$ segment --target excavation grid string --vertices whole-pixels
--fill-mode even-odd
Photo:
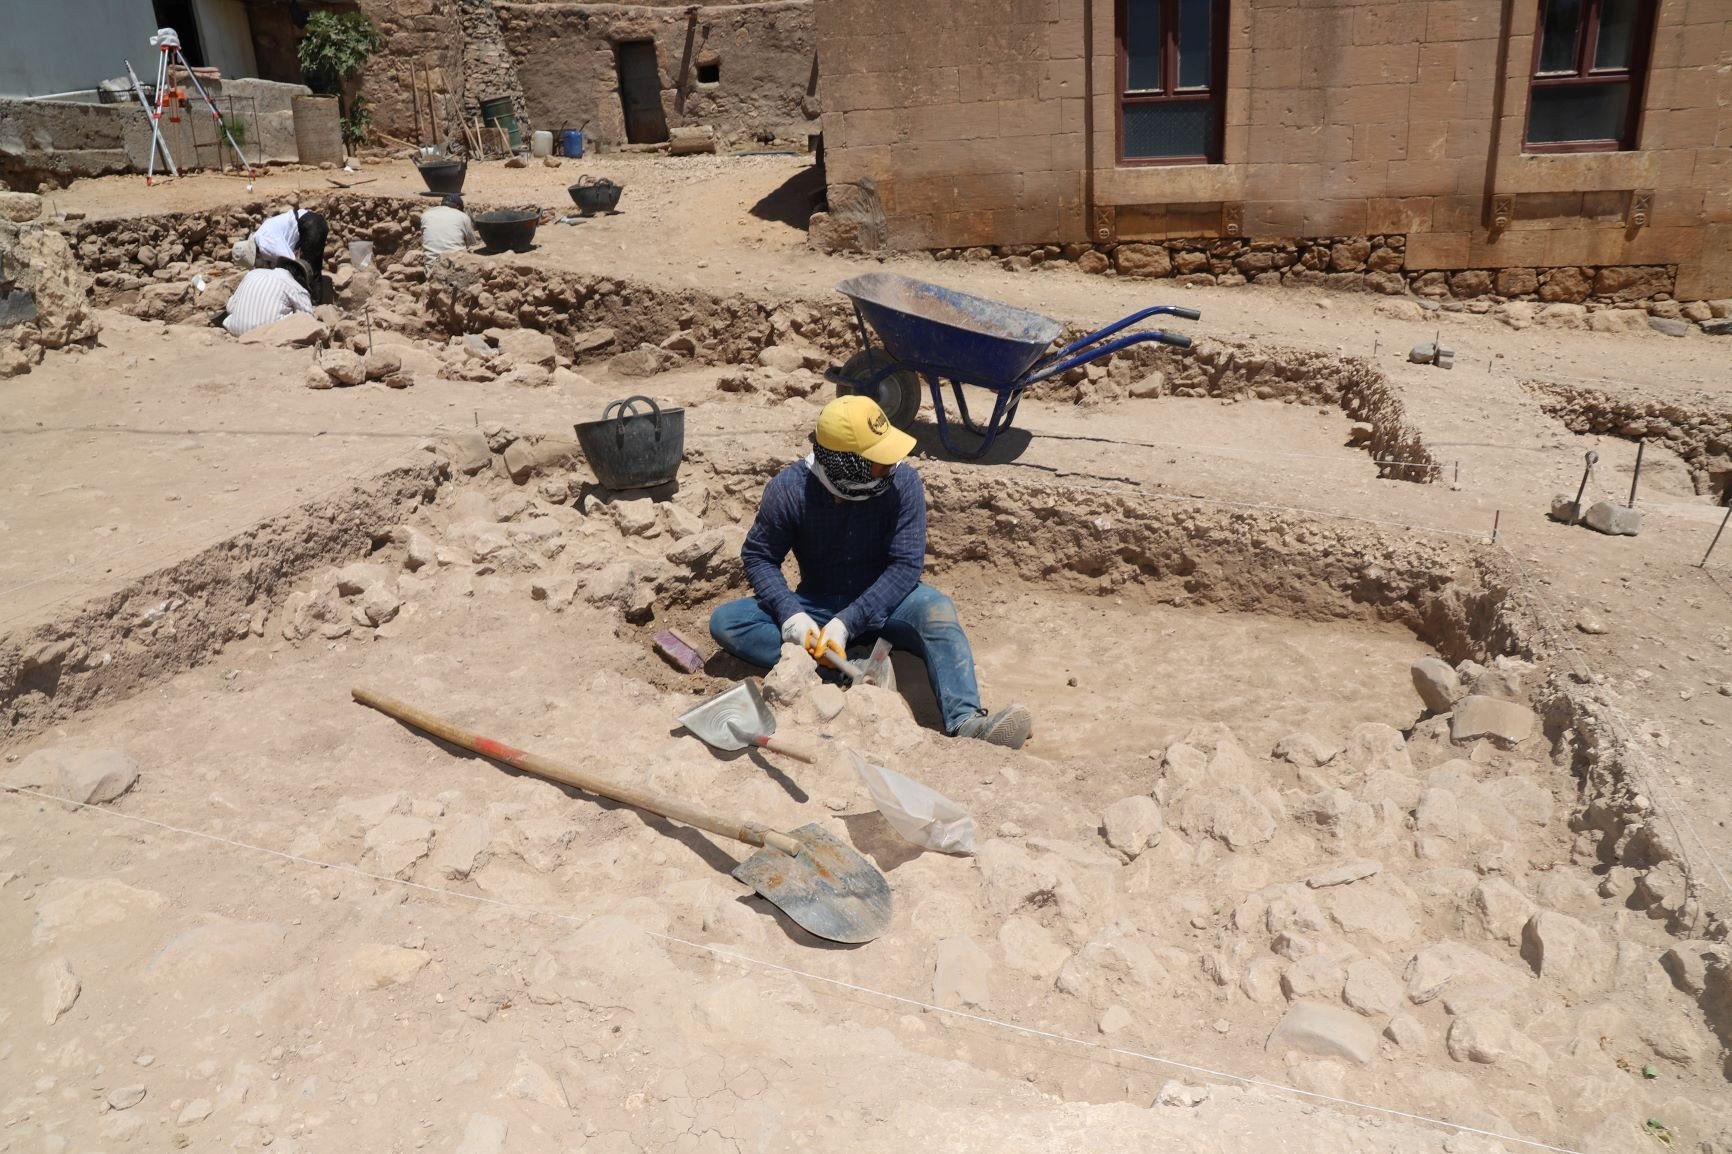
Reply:
[[[1585,1154],[1575,1149],[1451,1122],[1443,1119],[1316,1092],[1252,1076],[1233,1073],[1159,1055],[1124,1048],[919,1000],[673,935],[633,926],[643,936],[696,951],[745,968],[778,973],[826,986],[1027,1036],[1159,1065],[1193,1074],[1230,1081],[1294,1097],[1355,1109],[1558,1154]],[[523,904],[401,879],[340,863],[324,861],[88,803],[80,803],[24,787],[0,786],[6,792],[54,804],[67,805],[113,818],[318,869],[330,870],[388,885],[502,909],[533,919],[541,917],[583,926],[589,919]]]

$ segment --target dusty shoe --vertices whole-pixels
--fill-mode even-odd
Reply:
[[[1028,708],[1018,703],[989,714],[984,712],[963,722],[955,733],[957,737],[978,739],[993,744],[1019,750],[1028,738],[1032,725],[1032,715]]]

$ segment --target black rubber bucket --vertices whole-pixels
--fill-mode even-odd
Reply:
[[[466,178],[467,159],[459,161],[440,161],[417,164],[418,169],[429,192],[439,194],[460,194]]]
[[[478,214],[472,220],[487,249],[498,251],[508,249],[520,252],[531,248],[541,213],[535,209],[507,209]]]
[[[599,482],[610,489],[641,489],[665,484],[675,479],[683,457],[684,419],[683,409],[661,410],[655,401],[643,395],[608,403],[600,420],[576,424],[575,433],[586,457]]]
[[[600,212],[614,212],[624,187],[609,181],[597,181],[585,184],[574,184],[568,187],[568,193],[583,215],[588,216]]]

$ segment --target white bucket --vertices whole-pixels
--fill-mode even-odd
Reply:
[[[550,130],[536,130],[532,135],[531,152],[536,157],[546,157],[552,155],[553,145],[553,136]]]

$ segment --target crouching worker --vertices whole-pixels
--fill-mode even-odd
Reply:
[[[723,604],[710,617],[711,634],[722,648],[748,663],[768,668],[777,662],[783,642],[800,645],[815,655],[846,651],[851,643],[883,639],[924,659],[947,733],[1019,749],[1029,735],[1033,718],[1024,706],[1012,705],[989,714],[980,704],[971,648],[950,598],[920,580],[926,547],[926,505],[922,480],[905,458],[915,445],[913,437],[893,427],[877,404],[864,396],[845,396],[830,402],[819,415],[812,454],[782,469],[768,485],[740,556],[756,596]],[[780,567],[791,549],[801,572],[798,590],[790,590]]]
[[[231,295],[222,325],[230,333],[238,337],[254,328],[275,323],[297,312],[312,313],[314,309],[307,286],[312,273],[304,261],[293,259],[277,261],[275,267],[256,268],[246,273]]]
[[[421,215],[420,222],[423,252],[429,260],[441,254],[464,251],[480,244],[480,239],[471,218],[465,211],[461,195],[449,194],[442,198],[440,205],[426,209]]]

